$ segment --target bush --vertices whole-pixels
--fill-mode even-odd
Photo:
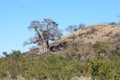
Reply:
[[[5,58],[1,58],[0,61],[0,76],[2,80],[6,77],[11,76],[12,79],[17,79],[18,74],[19,75],[22,76],[27,80],[32,80],[34,78],[38,80],[44,80],[48,79],[53,80],[68,80],[72,79],[72,77],[89,76],[91,76],[93,80],[97,79],[98,80],[119,80],[120,78],[120,60],[118,59],[112,60],[107,60],[103,58],[98,58],[87,60],[82,61],[74,59],[70,54],[66,54],[66,58],[65,56],[51,55],[42,55],[38,58],[23,58],[23,60],[22,61],[20,57],[18,60],[15,56]],[[100,45],[102,45],[104,47],[102,44],[104,43],[100,44],[99,44],[99,48],[103,48]],[[76,45],[77,44],[73,44],[72,47],[75,47]]]

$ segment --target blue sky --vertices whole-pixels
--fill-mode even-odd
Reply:
[[[28,51],[30,46],[23,47],[23,42],[27,40],[35,34],[27,29],[31,21],[34,20],[40,20],[40,21],[45,18],[49,18],[55,21],[59,24],[59,28],[64,30],[68,25],[72,24],[76,24],[83,23],[87,25],[97,24],[100,23],[116,21],[120,21],[120,19],[117,17],[120,13],[120,0],[0,0],[0,55],[1,57],[3,51],[7,51],[9,52],[13,50],[20,50],[23,52]]]

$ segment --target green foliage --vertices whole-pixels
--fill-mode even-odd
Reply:
[[[113,52],[115,49],[115,45],[110,43],[111,42],[97,42],[97,43],[93,45],[93,49],[96,54],[97,58],[104,58],[111,59],[114,58],[113,53]],[[111,58],[111,57],[112,57],[113,58]]]
[[[108,42],[97,42],[93,47],[96,53],[102,52],[109,53],[111,53],[109,52],[113,49],[113,45]]]
[[[8,54],[8,53],[6,51],[2,53],[6,58]]]
[[[34,71],[29,70],[31,71],[26,70],[26,72],[25,70],[22,76],[27,80],[34,80],[32,79],[36,76],[35,75]]]
[[[91,76],[92,79],[95,80],[95,79],[100,80],[119,80],[120,78],[120,61],[117,57],[117,59],[113,58],[113,60],[107,60],[103,58],[100,58],[98,57],[94,59],[86,60],[80,61],[82,60],[76,60],[71,54],[67,53],[63,56],[53,55],[52,54],[46,55],[40,55],[40,57],[38,58],[26,58],[22,57],[20,52],[18,51],[13,51],[10,55],[9,53],[9,57],[1,58],[0,61],[0,79],[4,80],[4,78],[10,76],[12,80],[15,79],[17,79],[18,74],[19,75],[23,77],[27,80],[31,80],[35,79],[40,80],[49,80],[47,79],[54,80],[69,80],[73,77],[87,76]],[[111,51],[106,51],[106,53],[111,53],[116,49],[112,49],[111,46],[114,46],[108,43],[103,43],[99,42],[101,43],[96,43],[93,47],[94,50],[95,48],[95,52],[98,52],[102,50],[102,49],[109,50]],[[77,50],[78,48],[78,45],[75,43],[74,42],[70,48],[72,49],[73,48]],[[119,52],[119,50],[117,47],[117,52]],[[107,46],[108,45],[110,46]],[[76,48],[77,46],[77,49]]]
[[[102,80],[117,80],[115,79],[116,73],[115,68],[116,68],[112,62],[103,60],[102,59],[98,59],[98,60],[91,61],[91,74],[93,78],[93,79]]]
[[[107,24],[111,25],[117,25],[117,23],[115,22],[112,22]]]
[[[18,50],[19,51],[13,50],[11,54],[10,52],[9,58],[11,58],[15,60],[17,60],[21,59],[22,56],[20,51]]]
[[[7,74],[2,68],[2,66],[0,66],[0,79],[4,79],[7,75]]]
[[[71,46],[69,46],[66,52],[66,53],[73,54],[71,53],[76,53],[78,50],[78,44],[73,42],[72,44],[71,42]]]

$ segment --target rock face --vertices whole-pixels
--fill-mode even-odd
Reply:
[[[53,44],[50,46],[50,50],[53,51],[59,51],[63,49],[67,48],[68,44],[67,42],[60,42],[62,43]]]

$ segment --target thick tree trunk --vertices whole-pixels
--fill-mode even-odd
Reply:
[[[43,40],[40,46],[39,47],[39,54],[47,53],[49,46],[48,40]]]

